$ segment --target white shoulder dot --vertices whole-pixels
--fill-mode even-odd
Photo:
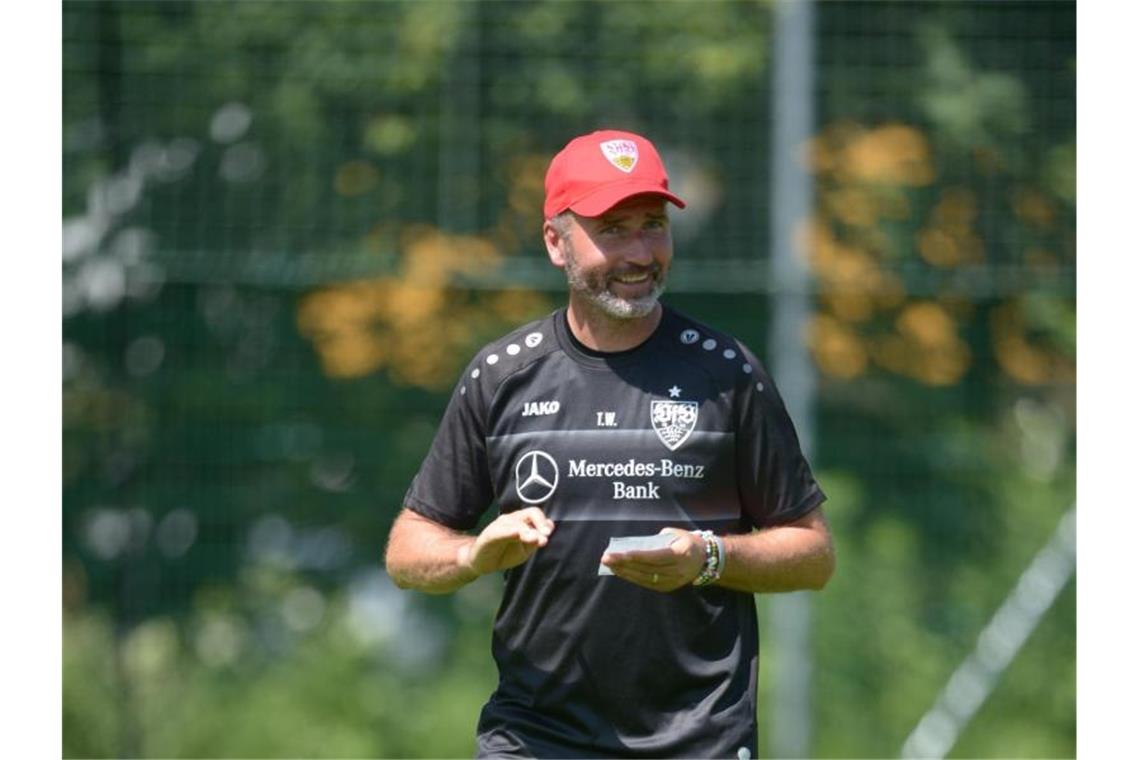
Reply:
[[[466,393],[466,388],[465,386],[461,386],[460,391],[460,395],[465,395]]]
[[[512,343],[506,347],[506,353],[511,356],[517,355],[520,351],[520,347],[516,344]]]
[[[762,391],[764,390],[764,386],[762,382],[757,382],[756,387],[757,391]]]
[[[524,342],[528,348],[534,348],[542,342],[544,336],[539,332],[532,332],[525,337]]]
[[[700,336],[697,330],[691,328],[683,330],[679,337],[680,341],[686,345],[695,343],[700,337]]]
[[[747,374],[750,374],[752,371],[752,367],[751,365],[746,363],[742,367],[742,371]]]
[[[709,338],[702,343],[702,348],[706,350],[710,351],[716,348],[717,344],[716,340]]]
[[[486,361],[488,365],[492,365],[496,364],[499,360],[499,356],[493,353],[486,356]]]
[[[478,378],[480,374],[480,369],[478,368],[474,368],[469,376],[473,379]]]

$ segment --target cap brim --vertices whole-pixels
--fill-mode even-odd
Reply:
[[[603,186],[570,204],[569,209],[582,216],[591,217],[600,216],[621,202],[634,196],[649,195],[660,197],[674,204],[679,208],[684,208],[686,203],[677,196],[654,183],[640,182],[632,182]]]

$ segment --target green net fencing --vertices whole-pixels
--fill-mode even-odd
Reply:
[[[243,2],[65,2],[63,6],[63,384],[64,752],[69,756],[462,756],[471,753],[473,725],[495,678],[487,644],[499,591],[493,578],[444,599],[397,592],[381,571],[385,538],[459,371],[482,342],[558,307],[566,285],[540,245],[542,182],[548,160],[570,137],[601,127],[635,129],[656,142],[688,209],[673,215],[676,257],[667,300],[766,353],[772,319],[771,234],[775,4],[763,2]],[[815,122],[796,159],[813,181],[813,212],[796,223],[795,254],[809,267],[811,314],[801,337],[815,373],[812,463],[826,492],[841,570],[814,603],[814,753],[821,756],[894,755],[1075,497],[1076,5],[1062,2],[819,2],[813,6],[815,60],[806,80]],[[1070,755],[1075,752],[1075,600],[1067,588],[957,745],[967,756]],[[762,685],[760,710],[779,697]]]

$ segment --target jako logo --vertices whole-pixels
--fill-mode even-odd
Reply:
[[[538,416],[555,414],[560,410],[560,401],[540,401],[538,402],[525,402],[522,416]]]

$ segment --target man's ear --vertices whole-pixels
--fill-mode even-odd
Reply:
[[[549,219],[543,224],[543,237],[546,247],[549,259],[553,265],[559,268],[564,268],[566,263],[563,246],[562,235]]]

